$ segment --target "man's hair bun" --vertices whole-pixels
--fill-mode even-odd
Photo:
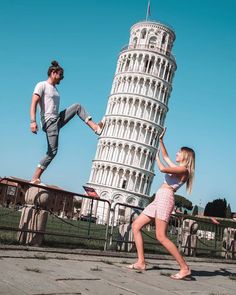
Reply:
[[[52,66],[54,67],[58,67],[59,65],[59,63],[55,60],[54,59],[51,63]]]
[[[50,74],[54,71],[58,72],[59,70],[62,74],[62,78],[60,79],[63,79],[63,75],[64,71],[63,69],[56,60],[53,60],[51,63],[51,65],[48,69],[48,76],[50,76]]]

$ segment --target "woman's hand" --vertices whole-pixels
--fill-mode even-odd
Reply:
[[[165,168],[165,167],[161,161],[160,158],[160,148],[158,148],[156,155],[156,159],[157,165],[160,171],[163,171],[161,170]]]
[[[156,156],[156,160],[159,160],[160,158],[160,148],[158,148],[157,151]]]
[[[159,137],[159,141],[160,139],[162,141],[164,137],[166,131],[166,127],[165,127]]]

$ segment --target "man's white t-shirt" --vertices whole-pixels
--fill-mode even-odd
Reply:
[[[60,96],[57,90],[57,88],[46,81],[44,81],[37,83],[34,90],[34,94],[40,95],[40,99],[39,103],[41,110],[40,114],[42,126],[46,123],[49,119],[58,117],[60,100]]]

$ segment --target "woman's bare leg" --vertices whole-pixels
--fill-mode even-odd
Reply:
[[[132,227],[135,243],[137,251],[138,259],[137,261],[134,265],[135,268],[145,269],[146,265],[145,264],[144,250],[142,232],[141,234],[141,229],[146,225],[153,219],[141,213],[135,221],[133,222]]]
[[[186,276],[185,275],[190,273],[190,269],[183,257],[180,253],[177,248],[173,242],[169,240],[166,234],[168,225],[168,223],[164,221],[157,218],[156,219],[156,237],[158,240],[169,252],[176,260],[180,267],[180,272],[178,273],[182,276]]]

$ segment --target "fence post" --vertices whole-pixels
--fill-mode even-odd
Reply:
[[[107,200],[109,208],[108,210],[107,217],[106,231],[105,236],[104,251],[108,250],[107,249],[107,247],[109,232],[109,223],[110,217],[111,205]]]
[[[116,204],[113,209],[111,206],[110,209],[110,214],[108,215],[111,215],[111,229],[109,242],[109,246],[113,245],[112,244],[113,236],[114,226],[115,212],[115,208]],[[108,222],[109,224],[109,221]]]
[[[188,256],[195,256],[196,254],[197,235],[198,225],[196,221],[190,219],[186,219],[183,221],[182,228],[182,243],[183,253]]]
[[[19,225],[19,229],[23,231],[18,231],[18,241],[23,244],[27,244],[36,246],[40,246],[43,240],[44,234],[46,227],[48,212],[45,210],[47,206],[49,199],[50,195],[48,190],[44,188],[34,187],[30,187],[27,191],[25,196],[26,206],[22,211],[21,217]],[[37,233],[38,230],[41,233]]]
[[[129,218],[128,219],[127,221],[126,215],[123,221],[124,222],[119,225],[119,235],[117,245],[117,250],[120,251],[126,251],[131,252],[133,248],[134,244],[134,238],[132,230],[132,222],[137,218],[138,214],[134,209],[130,216],[128,213]]]
[[[88,233],[88,237],[90,235],[91,221],[92,216],[93,204],[94,199],[92,198],[90,209],[89,220]]]
[[[229,228],[225,228],[224,233],[222,248],[222,255],[224,255],[226,259],[233,259],[235,258],[236,250],[236,229],[228,227]]]

